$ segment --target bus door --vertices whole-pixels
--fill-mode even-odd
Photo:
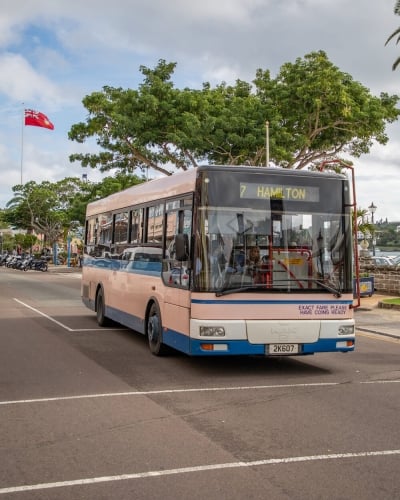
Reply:
[[[189,290],[193,273],[192,266],[189,259],[190,253],[190,237],[192,226],[192,218],[191,199],[176,200],[167,205],[165,229],[166,228],[165,240],[166,242],[165,257],[163,261],[163,271],[162,275],[164,284],[166,285],[164,299],[166,304],[189,309],[190,305],[190,297]]]

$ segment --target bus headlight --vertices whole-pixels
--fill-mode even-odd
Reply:
[[[354,335],[354,325],[341,325],[343,326],[339,326],[338,333],[338,335]]]
[[[200,336],[213,337],[221,337],[225,336],[225,331],[224,327],[220,326],[200,326]]]

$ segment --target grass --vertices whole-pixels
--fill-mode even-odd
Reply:
[[[381,302],[388,304],[391,304],[400,305],[400,296],[399,298],[383,299]]]

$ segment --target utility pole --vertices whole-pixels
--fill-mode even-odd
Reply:
[[[269,167],[269,121],[266,121],[266,167]]]

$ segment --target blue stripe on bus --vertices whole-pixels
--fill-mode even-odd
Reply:
[[[209,338],[202,340],[190,338],[189,336],[174,330],[164,328],[163,333],[163,340],[165,344],[179,351],[192,356],[227,356],[250,355],[265,355],[265,344],[251,344],[246,340],[213,340]],[[301,354],[305,355],[321,352],[346,352],[354,350],[354,346],[337,348],[336,343],[341,339],[321,339],[314,343],[305,344],[301,344]],[[144,333],[144,323],[143,319],[137,317],[121,311],[115,308],[106,307],[106,314],[109,318],[139,333]],[[228,347],[226,351],[211,351],[202,349],[200,344],[224,344]]]
[[[349,305],[354,302],[351,300],[286,300],[274,300],[252,299],[232,299],[234,300],[226,299],[192,299],[191,302],[193,304],[215,304],[219,305],[224,304],[232,304],[230,305],[244,304],[251,305],[249,304],[272,305],[298,305],[296,304],[305,305],[315,304],[319,305],[322,304]]]
[[[210,338],[205,338],[201,340],[190,338],[189,336],[174,330],[164,328],[163,333],[163,340],[165,344],[179,351],[192,356],[228,356],[251,355],[258,355],[265,356],[265,344],[251,344],[246,340],[214,340]],[[319,339],[316,343],[301,344],[301,355],[306,355],[321,352],[348,352],[354,350],[354,345],[349,347],[337,347],[336,343],[342,339],[335,338],[333,339]],[[106,306],[106,316],[111,319],[139,333],[144,333],[144,320],[136,316],[121,311],[117,309]],[[201,344],[223,344],[227,346],[227,351],[212,351],[202,349]],[[94,310],[94,303],[84,299],[84,303],[90,308]],[[315,301],[311,303],[333,303],[328,301]],[[268,301],[268,303],[274,303],[282,301]],[[220,303],[218,300],[213,302]]]
[[[193,356],[227,356],[250,355],[260,355],[265,356],[265,344],[251,344],[246,340],[233,340],[225,341],[223,340],[217,341],[209,339],[200,340],[196,339],[191,339],[187,336],[175,331],[166,329],[163,333],[163,337],[164,343],[186,354]],[[300,355],[307,355],[322,352],[345,352],[354,351],[354,345],[347,347],[339,347],[335,346],[340,339],[334,339],[321,339],[314,343],[304,344],[300,344],[301,350]],[[227,346],[227,351],[222,351],[218,350],[214,351],[206,350],[202,349],[201,344],[220,344]]]
[[[115,308],[106,305],[105,312],[106,317],[111,319],[137,332],[144,334],[144,320],[134,315],[125,312]]]

